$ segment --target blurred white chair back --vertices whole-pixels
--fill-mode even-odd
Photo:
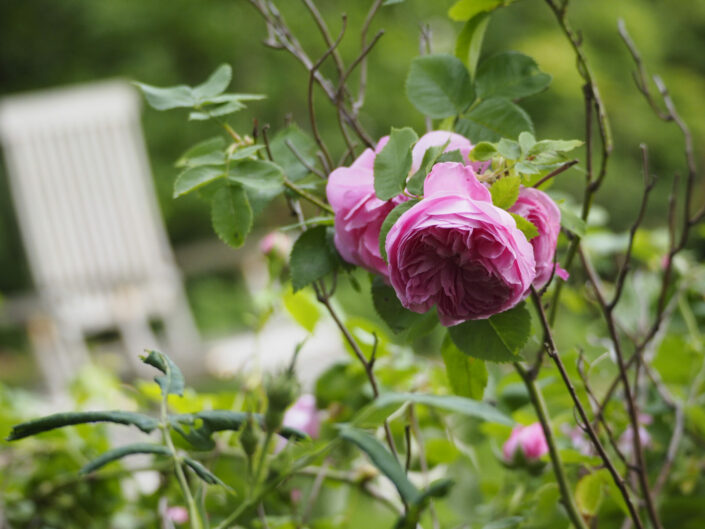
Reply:
[[[78,365],[86,360],[85,335],[92,333],[118,329],[124,342],[126,358],[134,367],[143,348],[158,346],[149,323],[152,318],[163,321],[169,344],[165,349],[187,370],[201,367],[199,342],[157,204],[139,119],[140,100],[135,90],[125,82],[107,82],[9,97],[0,102],[0,135],[20,229],[33,276],[47,318],[36,320],[29,327],[40,365],[51,389],[61,389]]]

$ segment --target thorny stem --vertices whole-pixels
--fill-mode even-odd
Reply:
[[[579,529],[589,529],[579,512],[571,491],[571,487],[566,476],[558,451],[551,427],[548,412],[541,392],[535,382],[535,380],[523,366],[519,362],[515,362],[514,366],[524,382],[527,388],[533,406],[541,424],[549,449],[549,455],[551,460],[552,466],[561,494],[563,505],[567,512],[568,516],[575,527]]]
[[[544,335],[544,348],[558,369],[562,379],[571,397],[582,422],[580,426],[587,434],[620,491],[628,508],[631,518],[638,529],[643,529],[643,525],[626,487],[624,480],[617,470],[607,453],[589,419],[585,409],[565,368],[558,352],[549,323],[540,298],[535,289],[531,286],[531,295],[540,320]]]

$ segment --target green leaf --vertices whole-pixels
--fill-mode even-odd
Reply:
[[[231,490],[228,486],[214,474],[198,461],[187,457],[182,460],[187,466],[191,468],[196,475],[206,483],[210,485],[220,485],[226,489]]]
[[[289,289],[283,294],[282,299],[283,304],[287,311],[299,325],[312,334],[321,316],[317,303],[307,291],[301,291],[294,293],[292,290]]]
[[[110,450],[83,466],[79,472],[80,474],[85,475],[101,468],[107,464],[129,455],[140,454],[145,454],[172,455],[167,447],[162,445],[149,443],[135,443]]]
[[[213,196],[211,204],[211,219],[214,230],[221,240],[234,248],[241,247],[251,229],[253,222],[253,213],[246,193],[241,185],[224,185]]]
[[[403,191],[412,163],[411,147],[419,138],[413,129],[406,127],[400,129],[392,128],[389,140],[374,160],[374,184],[375,194],[382,200],[388,200],[398,195]]]
[[[384,408],[394,404],[401,404],[408,402],[425,405],[451,412],[459,413],[465,416],[481,419],[488,422],[514,426],[514,421],[490,404],[455,395],[439,395],[419,393],[383,393],[370,405],[377,408]]]
[[[439,479],[432,483],[427,490],[421,492],[415,500],[411,502],[406,513],[402,515],[396,524],[394,529],[416,529],[420,519],[424,511],[430,504],[431,498],[440,498],[446,496],[450,491],[454,483],[451,479]]]
[[[548,74],[540,71],[535,61],[530,57],[518,52],[510,51],[497,54],[483,61],[480,65],[477,72],[476,87],[477,95],[483,99],[495,97],[503,97],[514,100],[535,94],[543,90],[550,84],[552,77]]]
[[[221,135],[204,141],[200,142],[189,149],[181,155],[175,164],[176,167],[192,167],[200,165],[207,165],[211,164],[216,165],[221,164],[225,161],[223,152],[226,146],[226,141]]]
[[[114,410],[116,411],[96,411],[60,413],[51,415],[16,425],[12,429],[7,441],[17,440],[62,427],[88,423],[107,422],[135,426],[145,433],[149,433],[158,427],[160,421],[149,416],[138,413]]]
[[[482,399],[483,393],[488,381],[488,372],[484,362],[481,360],[468,356],[458,349],[452,341],[449,336],[446,336],[441,347],[441,352],[446,369],[446,372],[452,389],[455,394],[460,396],[478,400]]]
[[[402,3],[406,0],[385,0],[382,4],[382,6],[386,6],[393,5],[401,3]]]
[[[247,188],[263,191],[273,192],[283,188],[283,174],[281,168],[272,162],[260,160],[245,159],[231,166],[228,175],[228,180],[235,183],[241,184]]]
[[[398,333],[407,329],[424,318],[424,315],[410,311],[402,306],[393,288],[385,283],[381,277],[375,277],[371,287],[373,301],[375,309],[379,315],[387,324],[393,332]]]
[[[586,232],[587,226],[585,221],[581,217],[576,214],[572,208],[566,206],[564,202],[556,202],[561,212],[561,225],[562,227],[580,237],[584,237]]]
[[[260,100],[266,96],[256,94],[223,94],[201,100],[196,108],[202,109],[189,113],[189,120],[207,120],[216,117],[231,114],[247,107],[243,101]]]
[[[528,151],[528,155],[536,155],[549,152],[567,152],[581,146],[583,142],[579,140],[543,140],[534,144]]]
[[[509,160],[518,160],[521,155],[521,149],[519,143],[516,141],[505,138],[501,138],[497,144],[497,152],[505,158]]]
[[[517,529],[524,520],[524,518],[517,516],[513,516],[497,520],[483,526],[483,529]]]
[[[456,41],[455,52],[455,56],[466,63],[471,79],[475,77],[476,70],[486,30],[490,17],[488,13],[479,13],[468,20],[464,26]]]
[[[630,516],[630,511],[618,486],[607,469],[602,469],[593,473],[593,475],[598,475],[606,489],[607,495],[613,500],[626,516]]]
[[[181,371],[178,367],[166,354],[153,350],[148,350],[148,355],[141,358],[143,362],[154,367],[164,374],[160,376],[156,376],[154,380],[160,387],[163,394],[172,394],[183,395],[183,392],[185,383],[183,375]]]
[[[470,320],[449,328],[449,332],[453,341],[462,352],[476,358],[494,362],[507,362],[519,360],[519,352],[528,339],[531,331],[531,318],[524,301],[513,308],[484,320]]]
[[[202,187],[224,176],[224,169],[221,167],[215,167],[207,165],[200,165],[193,167],[189,167],[179,174],[174,184],[173,198],[176,198]]]
[[[307,176],[310,172],[306,166],[315,167],[319,165],[319,161],[316,155],[318,148],[313,138],[300,129],[297,125],[292,123],[292,124],[278,132],[272,139],[270,143],[270,149],[272,153],[273,159],[282,169],[284,173],[290,180],[295,182]],[[297,154],[306,162],[305,166],[297,156]],[[296,155],[292,149],[296,149]]]
[[[470,153],[471,160],[476,161],[486,161],[491,159],[497,152],[497,146],[493,143],[483,141],[476,144]]]
[[[457,115],[463,112],[470,104],[474,98],[473,88],[468,71],[461,60],[449,54],[435,54],[417,57],[412,62],[406,82],[406,90],[407,96],[413,105],[422,113],[432,118],[443,118]]]
[[[386,217],[381,226],[379,238],[380,252],[382,259],[387,260],[386,245],[386,239],[389,232],[393,226],[401,216],[418,202],[418,200],[414,199],[399,204],[393,209],[390,212]]]
[[[458,149],[451,151],[442,153],[437,160],[437,163],[449,162],[462,163],[466,163],[462,155]]]
[[[445,144],[432,146],[426,149],[420,167],[408,180],[406,184],[407,190],[412,194],[420,196],[424,191],[424,185],[426,177],[449,143],[449,139]]]
[[[232,152],[229,156],[229,160],[233,161],[242,160],[246,159],[251,158],[259,151],[266,147],[263,145],[249,145],[251,146],[242,147]]]
[[[384,475],[390,479],[405,502],[410,503],[414,502],[420,495],[420,491],[409,481],[404,470],[393,455],[376,439],[364,431],[348,426],[343,426],[340,430],[340,434],[342,438],[358,446],[362,451],[366,453],[372,462]]]
[[[161,88],[138,82],[133,83],[141,90],[150,106],[157,110],[167,110],[177,108],[186,108],[193,107],[196,103],[196,98],[191,87],[183,85]]]
[[[581,478],[576,487],[575,493],[575,497],[578,508],[583,515],[594,516],[597,514],[603,497],[602,486],[602,481],[599,474],[591,473]]]
[[[295,292],[315,281],[321,279],[335,269],[337,259],[329,246],[326,226],[316,226],[302,233],[296,241],[291,252],[290,265],[292,285]]]
[[[521,149],[523,155],[527,155],[530,149],[536,144],[536,140],[532,134],[528,132],[522,132],[519,136],[518,140],[520,145]]]
[[[509,5],[513,0],[457,0],[451,7],[448,12],[449,17],[455,21],[465,21],[470,19],[480,13],[485,12],[490,12],[501,6]]]
[[[539,235],[538,229],[532,222],[525,218],[515,213],[510,212],[510,214],[514,219],[516,223],[517,227],[525,236],[528,241]]]
[[[533,132],[533,125],[529,116],[521,107],[504,98],[492,98],[483,101],[460,119],[456,125],[456,131],[465,136],[473,142],[488,141],[498,141],[502,138],[516,138],[523,131]]]
[[[490,192],[492,197],[492,201],[495,206],[507,210],[515,203],[518,198],[521,180],[520,176],[503,176],[495,181],[490,188]]]
[[[213,72],[205,82],[195,87],[193,91],[198,100],[205,100],[219,95],[226,90],[231,81],[232,75],[232,69],[230,65],[226,64],[222,64]]]

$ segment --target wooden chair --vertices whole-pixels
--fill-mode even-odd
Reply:
[[[38,362],[51,391],[61,390],[78,367],[88,360],[85,339],[89,334],[117,329],[123,341],[126,360],[134,370],[139,364],[138,356],[144,348],[159,346],[149,321],[162,320],[167,340],[164,349],[188,372],[203,368],[202,350],[158,207],[139,119],[140,100],[133,87],[123,82],[106,82],[14,96],[0,100],[0,137],[21,234],[43,313],[30,321],[29,329]]]

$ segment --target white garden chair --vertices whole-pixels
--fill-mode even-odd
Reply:
[[[0,102],[0,137],[21,233],[43,312],[30,320],[29,329],[37,360],[51,390],[61,390],[78,367],[88,359],[85,338],[93,333],[116,329],[121,335],[127,362],[135,369],[142,349],[158,346],[149,320],[162,320],[167,341],[164,347],[184,369],[193,372],[203,365],[198,337],[159,212],[139,120],[140,99],[134,89],[124,82],[107,82],[9,97]]]

